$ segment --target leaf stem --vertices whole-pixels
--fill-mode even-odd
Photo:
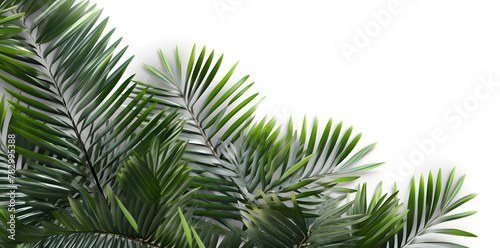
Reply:
[[[206,135],[204,131],[200,122],[198,122],[198,121],[190,107],[186,98],[186,96],[182,90],[181,90],[179,85],[174,79],[173,83],[177,89],[181,98],[182,98],[184,104],[194,123],[196,127],[200,132],[200,134],[204,140],[206,146],[217,159],[218,155],[215,150],[211,142]]]
[[[195,117],[194,113],[192,111],[188,106],[187,109],[187,110],[194,122],[194,123],[199,130],[201,135],[205,142],[207,147],[208,147],[213,155],[218,158],[218,155],[214,147],[211,142],[206,135],[201,125]],[[186,105],[187,107],[187,104],[186,99],[184,99]]]
[[[444,211],[448,205],[447,203],[446,206],[441,210],[437,216],[428,221],[426,225],[419,230],[415,232],[415,234],[410,239],[406,240],[406,241],[403,246],[399,247],[401,248],[404,248],[411,244],[411,242],[419,236],[428,228],[429,228],[431,224],[439,218],[444,212]]]

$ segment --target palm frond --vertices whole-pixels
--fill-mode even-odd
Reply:
[[[0,76],[7,91],[15,100],[9,102],[13,108],[10,132],[17,133],[16,151],[23,159],[18,166],[18,178],[17,182],[27,196],[25,202],[33,208],[46,212],[68,205],[67,197],[80,191],[74,184],[74,179],[78,178],[78,185],[88,189],[96,188],[103,195],[103,185],[110,185],[114,190],[117,186],[116,173],[121,163],[143,142],[148,145],[153,137],[163,137],[163,133],[168,133],[169,125],[176,127],[175,114],[166,116],[160,113],[143,124],[154,106],[147,107],[149,99],[142,99],[143,93],[130,100],[131,94],[137,86],[131,82],[132,78],[121,79],[131,58],[119,63],[127,48],[120,49],[115,55],[120,40],[110,43],[113,30],[103,35],[107,20],[99,21],[101,11],[87,2],[77,2],[70,0],[48,1],[21,0],[13,2],[17,5],[3,12],[3,19],[14,18],[0,26],[10,32],[7,37],[1,36],[0,69],[7,73]],[[44,184],[38,182],[45,173]]]
[[[416,190],[415,182],[412,183],[406,210],[401,209],[405,205],[399,201],[398,190],[390,194],[382,194],[381,184],[377,188],[372,198],[367,198],[367,185],[360,186],[353,201],[346,201],[345,196],[324,201],[317,210],[317,215],[307,215],[299,205],[293,193],[292,198],[293,207],[286,206],[275,194],[271,198],[260,192],[267,203],[242,209],[243,221],[248,229],[250,240],[255,240],[257,247],[356,247],[361,248],[384,247],[409,247],[420,244],[433,244],[457,247],[463,247],[453,242],[433,241],[420,238],[425,234],[432,233],[471,237],[476,237],[471,233],[459,229],[441,228],[434,228],[439,224],[473,215],[476,212],[449,213],[476,196],[475,194],[467,195],[457,200],[453,200],[458,193],[463,182],[463,178],[454,185],[454,170],[450,175],[444,188],[441,187],[441,170],[435,183],[430,172],[426,189],[423,177],[420,182],[420,186]]]
[[[412,247],[416,245],[427,243],[444,244],[447,246],[460,247],[460,245],[450,242],[439,242],[441,241],[432,242],[421,237],[431,233],[455,236],[475,237],[477,236],[469,232],[458,229],[441,228],[437,225],[473,215],[477,211],[471,211],[459,213],[452,212],[457,208],[474,198],[478,194],[469,194],[464,196],[459,199],[456,199],[464,182],[465,176],[461,177],[458,181],[455,181],[455,169],[454,167],[444,184],[441,170],[439,170],[436,180],[430,171],[426,182],[422,174],[418,182],[414,178],[412,181],[407,204],[408,213],[403,224],[403,228],[398,231],[393,240],[388,241],[388,247]]]
[[[161,81],[162,86],[122,78],[132,58],[125,58],[126,49],[112,39],[113,30],[106,33],[107,18],[101,19],[101,11],[87,1],[65,0],[0,0],[0,81],[7,92],[0,102],[0,203],[6,206],[15,197],[15,210],[0,206],[0,247],[206,247],[210,248],[249,247],[408,247],[432,243],[440,246],[463,247],[453,242],[425,239],[428,233],[475,237],[467,231],[442,227],[438,224],[471,216],[476,212],[454,213],[455,209],[475,197],[473,193],[456,200],[465,178],[455,181],[455,169],[444,184],[440,170],[435,181],[431,172],[426,182],[423,176],[412,182],[406,208],[397,190],[383,195],[381,184],[369,198],[366,183],[356,190],[341,185],[359,178],[358,173],[375,168],[382,163],[359,164],[360,159],[375,147],[375,143],[356,151],[361,135],[330,119],[323,129],[316,118],[310,128],[305,117],[300,130],[296,130],[291,120],[285,126],[272,119],[256,120],[254,113],[262,97],[248,92],[254,83],[248,83],[249,75],[233,82],[236,65],[224,74],[219,74],[223,58],[203,48],[199,54],[193,46],[186,64],[182,64],[180,52],[176,50],[174,64],[160,51],[164,69],[146,68]],[[9,237],[11,224],[16,228],[15,240]]]
[[[185,207],[192,199],[196,191],[188,191],[193,177],[189,175],[191,170],[181,159],[186,148],[186,143],[178,141],[176,135],[170,139],[160,143],[156,138],[149,150],[143,155],[134,154],[122,168],[120,172],[117,176],[124,199],[124,204],[131,207],[131,214],[136,217],[139,231],[139,236],[165,247],[182,247],[186,243],[177,213],[179,207]]]
[[[234,84],[228,83],[236,69],[237,63],[219,81],[215,81],[224,56],[220,56],[214,64],[215,51],[211,52],[205,60],[206,50],[205,46],[197,57],[196,55],[196,45],[194,45],[185,70],[183,70],[179,52],[176,49],[176,66],[172,67],[165,54],[160,51],[167,75],[151,66],[145,65],[148,70],[162,81],[163,85],[159,86],[138,81],[140,90],[149,87],[148,94],[154,94],[153,100],[157,105],[157,109],[161,110],[167,107],[184,109],[184,117],[186,125],[183,131],[183,136],[190,141],[186,154],[191,161],[199,166],[213,166],[218,163],[218,155],[216,149],[219,139],[223,141],[236,134],[243,129],[242,125],[251,117],[257,106],[254,102],[258,94],[254,94],[248,97],[243,96],[253,84],[244,85],[250,76],[244,77]]]
[[[355,235],[361,237],[363,237],[356,242],[360,247],[385,247],[385,243],[392,238],[395,233],[399,231],[402,227],[401,223],[408,212],[401,210],[404,203],[401,203],[396,190],[390,194],[382,194],[382,184],[380,183],[371,199],[368,199],[367,186],[366,183],[359,187],[355,198],[353,201],[353,207],[348,212],[349,215],[363,215],[367,216],[367,219],[352,226],[352,228],[356,230]]]
[[[79,192],[82,198],[78,200],[68,197],[69,205],[68,209],[60,209],[51,212],[57,222],[42,220],[41,224],[42,228],[17,222],[16,226],[18,232],[26,232],[27,239],[16,237],[16,241],[8,240],[3,240],[8,243],[27,243],[37,246],[45,247],[54,242],[64,242],[59,244],[71,245],[77,237],[86,233],[92,237],[93,242],[111,242],[105,238],[110,235],[124,238],[124,240],[112,242],[132,241],[145,247],[184,247],[187,242],[181,226],[181,221],[177,213],[179,207],[185,207],[194,195],[195,191],[188,192],[190,181],[190,170],[181,160],[185,147],[185,143],[179,141],[174,137],[162,143],[155,139],[151,147],[142,155],[136,154],[127,161],[118,175],[120,186],[123,191],[117,194],[107,187],[106,198],[95,189],[90,193],[83,189]],[[1,216],[3,224],[7,227],[10,213],[4,210]],[[22,228],[34,228],[36,232],[31,232]],[[1,234],[6,234],[8,230],[0,228]],[[192,211],[186,213],[191,219]]]
[[[291,120],[284,135],[274,119],[255,122],[253,114],[256,105],[249,105],[257,95],[241,98],[253,84],[245,85],[248,75],[234,84],[228,83],[234,72],[235,66],[217,83],[212,86],[222,61],[222,55],[213,67],[214,51],[205,60],[206,48],[197,56],[194,45],[183,80],[180,56],[177,50],[175,72],[164,53],[160,51],[164,67],[164,73],[146,64],[146,68],[163,82],[161,86],[139,82],[140,87],[149,87],[148,94],[154,95],[153,99],[159,112],[167,107],[175,107],[183,110],[186,123],[183,134],[189,143],[185,158],[193,163],[198,174],[192,186],[201,188],[195,203],[199,208],[195,213],[199,215],[211,217],[224,223],[228,219],[241,219],[236,206],[238,202],[251,203],[261,196],[257,190],[275,194],[285,200],[281,195],[302,188],[297,197],[303,203],[309,205],[320,204],[319,196],[340,182],[353,181],[356,177],[342,177],[343,174],[367,170],[377,167],[380,163],[357,166],[356,162],[374,147],[374,143],[351,156],[351,154],[362,135],[352,136],[352,127],[342,133],[342,122],[335,127],[331,119],[322,132],[318,130],[317,118],[309,135],[306,118],[299,137],[293,127]],[[248,111],[242,110],[248,106]]]
[[[347,215],[348,210],[353,207],[353,202],[345,202],[345,196],[337,198],[330,198],[323,203],[317,214],[313,215],[304,213],[292,193],[292,200],[293,206],[290,207],[286,205],[275,195],[267,196],[261,192],[266,203],[258,206],[254,206],[241,211],[244,218],[244,222],[249,231],[249,239],[255,241],[257,247],[358,247],[357,243],[362,237],[355,236],[356,229],[350,227],[367,219],[367,215]]]
[[[193,204],[199,208],[195,213],[198,215],[207,216],[224,222],[228,219],[241,219],[235,205],[236,201],[245,201],[231,177],[236,176],[236,172],[225,167],[217,147],[224,141],[232,137],[238,137],[248,124],[257,105],[254,101],[257,93],[247,97],[243,96],[253,84],[244,85],[249,76],[246,76],[234,84],[229,83],[235,69],[236,65],[217,82],[215,81],[224,56],[219,57],[213,66],[215,51],[211,52],[205,60],[206,48],[204,47],[197,58],[196,54],[196,46],[194,46],[184,72],[178,50],[176,50],[176,66],[172,67],[165,54],[160,51],[166,74],[148,65],[145,65],[148,70],[163,82],[161,86],[140,82],[136,94],[143,89],[147,90],[145,97],[154,95],[151,100],[156,104],[157,111],[162,111],[166,108],[179,108],[183,113],[183,118],[186,122],[181,137],[189,142],[184,156],[193,166],[193,171],[198,173],[201,177],[196,178],[192,186],[201,188]],[[221,195],[213,194],[215,188],[232,192]]]
[[[158,203],[149,205],[143,209],[138,207],[129,208],[129,205],[138,206],[138,198],[117,195],[107,203],[104,199],[115,195],[105,193],[103,189],[104,184],[113,192],[119,192],[116,175],[121,165],[134,153],[141,154],[146,151],[154,138],[169,141],[165,145],[176,139],[183,125],[175,111],[159,112],[146,121],[155,104],[149,105],[149,98],[142,99],[147,89],[135,96],[130,96],[137,86],[131,82],[132,77],[121,79],[131,58],[119,65],[126,48],[120,50],[115,54],[119,41],[111,43],[111,32],[103,35],[107,20],[99,21],[101,12],[87,2],[77,2],[70,0],[48,1],[20,0],[13,2],[2,2],[0,26],[6,35],[0,36],[0,69],[5,72],[0,77],[7,91],[13,98],[10,102],[12,116],[6,116],[5,105],[2,101],[3,145],[7,142],[6,133],[16,135],[16,173],[15,185],[2,180],[2,202],[8,199],[8,190],[14,188],[16,192],[17,219],[19,224],[45,228],[65,222],[63,230],[48,235],[62,235],[69,230],[75,231],[102,232],[137,237],[138,225],[148,226],[144,219],[151,221],[152,216],[141,216],[137,214],[157,211]],[[155,218],[158,230],[167,216],[166,204]],[[142,230],[144,235],[154,236],[156,230]],[[180,198],[171,195],[173,205],[182,203],[174,201]],[[1,173],[9,169],[3,160]],[[3,146],[2,157],[9,156]],[[41,236],[36,236],[27,241],[28,243]],[[142,217],[135,223],[134,216]],[[93,216],[92,222],[84,219]],[[123,219],[129,220],[129,224],[123,223]],[[157,240],[167,235],[158,235]],[[105,222],[111,220],[114,224]]]
[[[249,128],[233,142],[224,142],[221,148],[223,163],[229,168],[237,172],[238,177],[233,180],[246,187],[243,191],[251,194],[250,199],[258,197],[257,189],[267,193],[277,194],[298,191],[297,198],[309,198],[320,195],[340,183],[352,181],[359,177],[344,176],[345,172],[361,171],[377,167],[382,163],[364,165],[356,167],[352,166],[360,158],[375,146],[370,145],[353,156],[345,165],[341,163],[354,148],[361,135],[348,142],[352,127],[343,135],[340,134],[342,123],[338,125],[333,133],[330,132],[332,125],[332,120],[329,121],[318,145],[316,139],[318,131],[318,120],[316,120],[307,144],[306,140],[307,134],[306,119],[299,138],[290,119],[285,135],[280,135],[281,127],[276,127],[276,122],[273,118],[268,122],[264,119]],[[310,203],[314,203],[313,199],[309,199]],[[339,136],[341,137],[341,141],[337,142]]]

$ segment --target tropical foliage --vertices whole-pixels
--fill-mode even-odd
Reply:
[[[164,68],[145,67],[159,80],[146,83],[124,75],[131,58],[124,58],[126,48],[118,50],[120,40],[112,41],[113,30],[105,33],[107,20],[100,17],[101,11],[87,2],[68,0],[0,0],[0,78],[6,92],[0,104],[0,203],[0,247],[312,247],[409,247],[430,242],[447,247],[463,247],[444,238],[442,242],[424,239],[428,233],[464,236],[475,236],[467,231],[440,227],[442,223],[470,216],[476,212],[456,213],[455,209],[474,198],[475,194],[458,197],[464,178],[455,181],[455,169],[446,177],[440,170],[435,179],[432,173],[412,182],[406,204],[395,187],[393,193],[383,193],[381,184],[372,195],[364,184],[352,189],[352,184],[363,172],[378,167],[383,163],[360,164],[360,159],[376,145],[357,148],[361,135],[330,119],[323,129],[316,118],[309,129],[306,117],[297,131],[291,120],[283,125],[273,118],[257,119],[255,112],[262,98],[252,91],[248,76],[233,81],[236,65],[224,74],[220,72],[223,58],[204,48],[198,54],[195,45],[185,65],[181,60],[182,56],[178,50],[172,55],[160,52]]]

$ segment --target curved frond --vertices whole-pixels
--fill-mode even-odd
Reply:
[[[236,65],[221,75],[222,57],[203,48],[199,54],[194,46],[185,65],[177,48],[172,62],[161,50],[162,70],[145,65],[147,69],[160,80],[161,85],[135,81],[132,76],[123,77],[132,58],[125,57],[127,47],[123,48],[106,27],[109,19],[101,17],[102,11],[88,1],[64,0],[0,0],[0,83],[7,90],[0,103],[0,247],[197,247],[201,248],[252,247],[348,247],[365,248],[410,247],[432,244],[450,247],[463,247],[447,240],[427,239],[428,234],[475,237],[472,233],[460,229],[448,228],[440,224],[474,215],[473,211],[456,214],[455,209],[477,196],[473,193],[457,199],[465,178],[455,181],[455,169],[444,182],[440,170],[435,180],[433,174],[412,181],[407,204],[402,203],[398,191],[383,194],[381,184],[369,198],[366,183],[355,189],[341,186],[359,178],[358,173],[375,168],[382,163],[359,164],[362,157],[373,149],[375,144],[357,149],[361,135],[330,119],[322,129],[317,118],[309,128],[306,117],[297,131],[291,120],[283,126],[273,118],[256,120],[254,114],[262,98],[250,91],[249,75],[233,81]]]
[[[188,140],[189,144],[186,155],[191,161],[199,166],[212,166],[218,163],[218,154],[215,148],[220,140],[223,141],[239,133],[243,128],[243,124],[251,117],[257,106],[255,102],[258,94],[244,95],[253,84],[246,84],[249,76],[244,77],[235,83],[229,83],[237,65],[233,66],[221,79],[217,80],[223,58],[222,54],[215,63],[215,54],[213,50],[206,58],[206,50],[205,46],[197,57],[195,44],[188,61],[187,65],[183,65],[178,50],[176,50],[176,64],[168,62],[167,55],[160,51],[165,73],[149,65],[145,65],[150,72],[161,80],[163,84],[159,86],[138,81],[139,89],[149,88],[148,93],[154,96],[152,100],[157,104],[157,109],[161,110],[168,107],[184,109],[184,117],[186,124],[182,135]]]
[[[129,237],[137,237],[140,225],[149,227],[152,216],[139,216],[139,213],[157,213],[155,230],[140,230],[146,235],[153,236],[168,217],[165,205],[158,213],[158,204],[140,205],[138,198],[105,193],[104,186],[109,187],[111,192],[119,192],[117,176],[120,167],[133,153],[140,154],[146,152],[154,138],[170,143],[177,139],[183,123],[175,111],[160,112],[150,116],[155,104],[150,104],[151,97],[142,98],[147,91],[131,96],[136,87],[131,78],[121,79],[132,58],[121,60],[127,48],[118,49],[120,41],[112,42],[111,37],[113,30],[104,34],[107,19],[100,20],[101,11],[87,2],[78,2],[71,0],[19,0],[0,2],[0,27],[5,35],[0,35],[0,81],[13,98],[10,102],[11,115],[5,115],[5,104],[2,102],[2,144],[7,144],[7,134],[15,136],[15,183],[1,181],[1,202],[9,201],[7,193],[14,188],[16,192],[16,218],[20,225],[30,225],[41,230],[54,228],[59,230],[49,235],[61,235],[68,231],[106,232]],[[170,195],[174,210],[180,196]],[[9,169],[2,160],[2,174]],[[8,156],[8,151],[2,146],[2,157]],[[27,242],[31,243],[41,236],[34,235]],[[190,183],[182,181],[180,185]]]
[[[440,245],[459,247],[461,245],[450,242],[445,243],[438,241],[433,242],[425,239],[425,235],[431,233],[455,236],[476,237],[476,235],[460,229],[454,229],[439,227],[440,224],[470,216],[476,213],[476,211],[472,211],[457,213],[454,210],[474,198],[478,194],[469,194],[457,199],[456,198],[464,182],[465,176],[461,177],[458,181],[455,181],[455,167],[451,172],[446,181],[443,181],[441,169],[439,171],[436,180],[430,171],[426,182],[422,174],[419,181],[413,179],[411,185],[407,206],[408,212],[403,228],[395,235],[394,239],[389,241],[388,247],[412,247],[416,245],[427,243],[427,244],[434,243]]]
[[[120,62],[127,48],[116,51],[121,41],[111,42],[112,31],[104,33],[108,18],[100,21],[101,11],[87,2],[78,2],[71,0],[20,0],[2,2],[2,8],[10,4],[14,6],[3,11],[0,26],[7,34],[0,37],[0,68],[3,72],[0,78],[7,91],[14,99],[8,102],[12,105],[12,118],[9,133],[16,133],[16,152],[21,159],[18,166],[16,183],[25,195],[24,201],[33,209],[48,212],[68,205],[67,196],[78,194],[80,186],[92,192],[93,187],[103,194],[103,185],[109,185],[115,190],[117,183],[115,175],[120,165],[133,151],[141,148],[142,143],[149,144],[153,137],[167,137],[171,124],[174,128],[179,123],[175,114],[167,116],[159,113],[144,124],[154,106],[148,106],[149,98],[142,99],[143,93],[130,100],[131,95],[136,87],[131,78],[121,79],[132,58]]]
[[[140,87],[149,87],[148,94],[154,95],[153,99],[159,111],[166,107],[175,107],[184,110],[183,118],[187,121],[182,134],[189,143],[185,158],[193,163],[198,174],[194,181],[195,187],[201,187],[195,203],[199,208],[195,213],[225,222],[225,219],[240,219],[237,206],[237,202],[250,203],[260,197],[258,190],[275,194],[285,200],[282,195],[300,189],[297,197],[302,204],[313,205],[321,203],[318,197],[338,184],[356,179],[355,177],[342,177],[343,174],[368,170],[378,166],[382,163],[377,163],[359,166],[355,163],[375,146],[373,144],[352,155],[353,151],[361,136],[352,137],[352,127],[343,132],[341,123],[334,127],[331,119],[322,132],[318,130],[317,118],[309,135],[306,118],[299,136],[294,129],[291,120],[284,135],[275,120],[254,122],[253,114],[256,105],[249,106],[257,95],[241,98],[252,84],[244,86],[248,76],[235,83],[228,83],[236,67],[233,67],[218,83],[214,81],[222,61],[222,55],[212,68],[214,51],[205,60],[206,48],[197,56],[194,46],[187,64],[184,80],[179,52],[176,53],[176,67],[172,67],[165,54],[160,52],[165,67],[163,72],[148,65],[145,67],[162,82],[161,86],[139,82]],[[247,107],[247,111],[242,110]]]

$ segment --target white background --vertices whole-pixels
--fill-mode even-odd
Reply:
[[[111,16],[109,27],[117,27],[116,37],[123,37],[123,44],[130,45],[128,54],[136,56],[128,72],[137,74],[136,79],[147,81],[152,79],[142,67],[142,62],[160,67],[158,52],[159,47],[171,57],[176,44],[186,60],[193,44],[215,50],[217,54],[225,53],[225,69],[240,60],[236,74],[238,78],[249,74],[255,83],[253,90],[266,96],[258,115],[273,115],[284,121],[292,114],[298,126],[305,113],[311,119],[318,115],[323,126],[331,116],[336,123],[343,120],[345,125],[354,125],[356,132],[363,132],[362,145],[378,142],[377,148],[366,157],[365,161],[373,162],[384,161],[388,163],[361,178],[373,187],[380,181],[391,186],[390,173],[398,177],[400,189],[406,190],[413,174],[417,175],[442,168],[446,174],[455,166],[458,176],[467,175],[462,194],[479,193],[478,197],[464,206],[461,210],[478,210],[479,214],[451,226],[474,232],[480,238],[472,239],[454,239],[472,247],[496,247],[500,230],[497,224],[500,220],[497,208],[499,202],[498,183],[500,176],[499,150],[500,130],[500,88],[498,84],[489,91],[481,83],[480,77],[500,83],[500,1],[479,1],[382,0],[370,1],[317,1],[177,0],[173,1],[157,0],[94,0],[100,8],[104,8],[104,16]],[[356,52],[347,58],[340,47],[355,44],[354,40],[360,36],[357,29],[366,34],[367,25],[372,32]],[[441,132],[441,139],[425,146],[430,149],[426,155],[416,143],[433,138],[433,132]],[[372,13],[384,13],[393,11],[381,26]],[[413,160],[410,174],[402,164],[402,160]],[[460,115],[457,111],[458,105],[466,111]],[[214,4],[229,8],[229,10],[217,9]]]

